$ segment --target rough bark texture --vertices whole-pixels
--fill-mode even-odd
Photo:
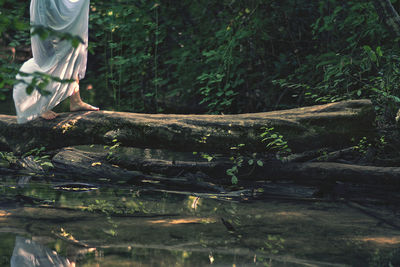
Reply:
[[[187,188],[197,192],[207,191],[208,192],[223,192],[224,189],[207,181],[207,175],[198,173],[192,167],[191,171],[195,171],[191,175],[187,175],[187,167],[190,163],[182,165],[181,174],[185,174],[177,178],[176,171],[173,176],[167,176],[172,174],[170,169],[166,168],[166,164],[171,165],[168,161],[156,160],[157,164],[153,164],[155,170],[132,165],[131,168],[123,168],[109,161],[107,153],[95,152],[89,152],[74,148],[65,148],[55,155],[52,159],[54,167],[50,172],[56,176],[77,177],[81,180],[86,180],[97,183],[99,182],[124,183],[139,185],[148,184],[164,188],[180,188],[180,190]],[[173,171],[181,166],[176,166]],[[196,169],[201,171],[201,167]],[[209,166],[201,165],[206,168]]]
[[[119,157],[120,153],[116,152],[113,159],[105,153],[86,152],[76,148],[67,148],[60,151],[52,160],[55,168],[52,172],[84,179],[97,179],[105,177],[112,182],[124,180],[131,184],[154,183],[154,182],[175,187],[187,186],[200,190],[223,191],[210,182],[221,184],[230,184],[230,178],[225,171],[233,165],[230,161],[224,159],[213,162],[203,162],[188,160],[172,160],[161,155],[157,158],[154,153],[149,159],[132,153],[130,157]],[[389,167],[367,166],[352,164],[345,164],[333,162],[295,162],[283,163],[279,161],[272,161],[264,160],[264,165],[254,168],[245,165],[240,169],[239,178],[242,182],[246,180],[290,180],[302,184],[318,184],[333,185],[337,182],[375,185],[400,186],[400,167]],[[114,158],[120,158],[117,162]],[[175,154],[179,157],[180,152]]]
[[[373,106],[369,100],[354,100],[322,105],[286,110],[261,113],[233,115],[179,115],[141,114],[105,111],[93,112],[63,113],[57,119],[50,121],[40,119],[21,125],[17,124],[15,116],[0,115],[0,150],[8,150],[16,152],[23,152],[36,147],[45,146],[49,149],[54,149],[76,145],[111,143],[114,138],[126,146],[152,148],[166,148],[178,151],[228,151],[233,146],[240,144],[246,144],[245,149],[249,151],[265,151],[265,145],[261,141],[262,127],[274,127],[274,131],[278,132],[284,136],[293,151],[298,152],[327,147],[343,147],[351,143],[351,140],[374,134],[374,129],[373,125],[375,116]]]
[[[310,182],[316,179],[322,181],[339,181],[344,182],[366,184],[387,185],[400,186],[400,167],[389,167],[367,166],[352,164],[346,164],[331,162],[311,162],[309,163],[293,163],[284,165],[284,168],[280,169],[280,174],[289,178],[295,179],[297,181]]]

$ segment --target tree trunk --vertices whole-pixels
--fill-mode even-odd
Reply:
[[[400,17],[398,13],[394,8],[390,0],[373,0],[373,3],[378,14],[381,19],[395,34],[398,38],[400,35]]]
[[[148,148],[165,148],[177,151],[192,151],[228,152],[233,145],[244,144],[243,150],[256,152],[266,150],[266,144],[261,142],[262,127],[274,128],[273,132],[281,133],[294,153],[326,147],[343,148],[365,136],[370,136],[374,134],[374,121],[375,117],[373,105],[369,100],[353,100],[323,105],[286,110],[249,114],[227,115],[185,115],[141,114],[108,111],[64,113],[54,120],[50,121],[38,119],[25,124],[17,124],[15,116],[0,115],[0,150],[7,150],[19,153],[38,147],[44,146],[48,149],[56,149],[69,146],[96,144],[112,144],[116,140],[125,146]]]

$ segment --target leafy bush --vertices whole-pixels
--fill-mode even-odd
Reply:
[[[92,84],[96,88],[93,100],[104,109],[139,112],[212,113],[234,113],[264,111],[310,104],[339,101],[343,99],[370,98],[376,103],[378,112],[384,117],[392,118],[399,101],[398,83],[399,53],[398,40],[382,25],[371,2],[358,0],[350,1],[316,1],[294,0],[277,1],[267,0],[180,1],[179,5],[173,2],[113,0],[109,1],[93,0],[91,4],[90,27],[90,54],[87,78],[82,81],[82,85]],[[0,34],[3,46],[20,47],[29,44],[28,5],[27,1],[17,1],[18,8],[8,0],[1,0],[0,5],[4,12],[0,17]],[[19,64],[7,65],[3,55],[0,78],[0,100],[4,100],[9,93]],[[392,1],[397,8],[400,1]]]

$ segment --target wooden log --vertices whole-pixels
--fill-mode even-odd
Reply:
[[[90,112],[62,113],[56,120],[49,121],[38,119],[25,124],[17,124],[15,116],[0,115],[0,149],[12,151],[21,153],[36,147],[46,146],[47,150],[76,145],[111,143],[112,139],[117,139],[122,145],[127,146],[153,148],[166,148],[178,151],[228,151],[233,146],[240,144],[247,144],[243,149],[250,151],[265,151],[265,145],[261,141],[260,135],[263,131],[261,127],[273,127],[275,131],[283,135],[293,151],[299,152],[326,147],[342,148],[351,144],[351,140],[374,134],[374,110],[370,100],[354,100],[315,106],[262,113],[229,115],[184,115],[142,114],[106,111]]]
[[[205,162],[191,166],[196,163],[180,161],[176,167],[182,168],[181,176],[171,176],[176,171],[175,166],[176,162],[164,158],[160,159],[149,159],[133,156],[129,160],[125,157],[123,166],[118,167],[107,161],[105,153],[86,152],[75,148],[66,148],[58,153],[53,159],[56,173],[62,173],[73,177],[78,175],[82,179],[86,177],[98,178],[107,177],[111,183],[122,179],[136,183],[143,181],[156,181],[161,185],[169,185],[179,189],[183,187],[216,192],[220,192],[224,190],[215,185],[230,183],[230,178],[225,171],[232,166],[227,161]],[[245,166],[239,170],[239,180],[268,180],[281,181],[288,180],[304,184],[333,184],[337,181],[343,182],[384,186],[400,186],[400,167],[390,167],[368,166],[330,162],[294,162],[284,163],[277,161],[271,161],[265,160],[263,167],[257,166],[250,175],[247,174],[249,166]]]
[[[276,170],[279,175],[298,181],[309,182],[313,180],[326,181],[336,181],[366,184],[370,184],[394,186],[400,186],[400,167],[390,167],[368,166],[328,162],[310,162],[308,163],[297,163],[285,164],[281,169]]]
[[[221,178],[221,174],[225,174],[226,170],[232,167],[232,162],[226,157],[220,156],[214,160],[210,161],[205,160],[201,156],[186,152],[176,152],[158,149],[145,149],[121,147],[112,153],[108,158],[109,162],[130,170],[139,170],[148,173],[161,173],[171,177],[180,176],[186,173],[194,173],[201,172],[211,177],[215,176]]]
[[[212,183],[203,180],[204,176],[199,177],[195,174],[192,176],[172,177],[164,176],[165,173],[144,173],[142,168],[138,168],[129,170],[108,162],[106,153],[87,152],[73,148],[65,148],[55,155],[52,160],[55,168],[51,171],[55,176],[72,177],[78,177],[82,180],[88,180],[92,182],[108,182],[114,184],[118,182],[133,184],[150,184],[154,186],[165,188],[164,187],[185,189],[189,188],[196,192],[200,192],[205,191],[210,192],[224,192],[224,189]]]

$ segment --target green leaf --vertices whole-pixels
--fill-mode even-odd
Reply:
[[[383,55],[383,53],[380,46],[379,45],[376,49],[376,54],[380,57],[384,56]]]
[[[363,48],[366,52],[372,52],[372,48],[370,46],[366,45],[364,45]]]
[[[31,84],[29,84],[26,89],[26,93],[29,95],[31,95],[34,89],[34,86]]]
[[[74,48],[77,48],[79,46],[80,42],[80,40],[76,39],[72,39],[71,43]]]
[[[231,179],[232,184],[236,185],[238,183],[238,179],[234,174]]]
[[[46,162],[43,162],[39,165],[47,167],[54,168],[54,165],[50,162],[44,161]]]

